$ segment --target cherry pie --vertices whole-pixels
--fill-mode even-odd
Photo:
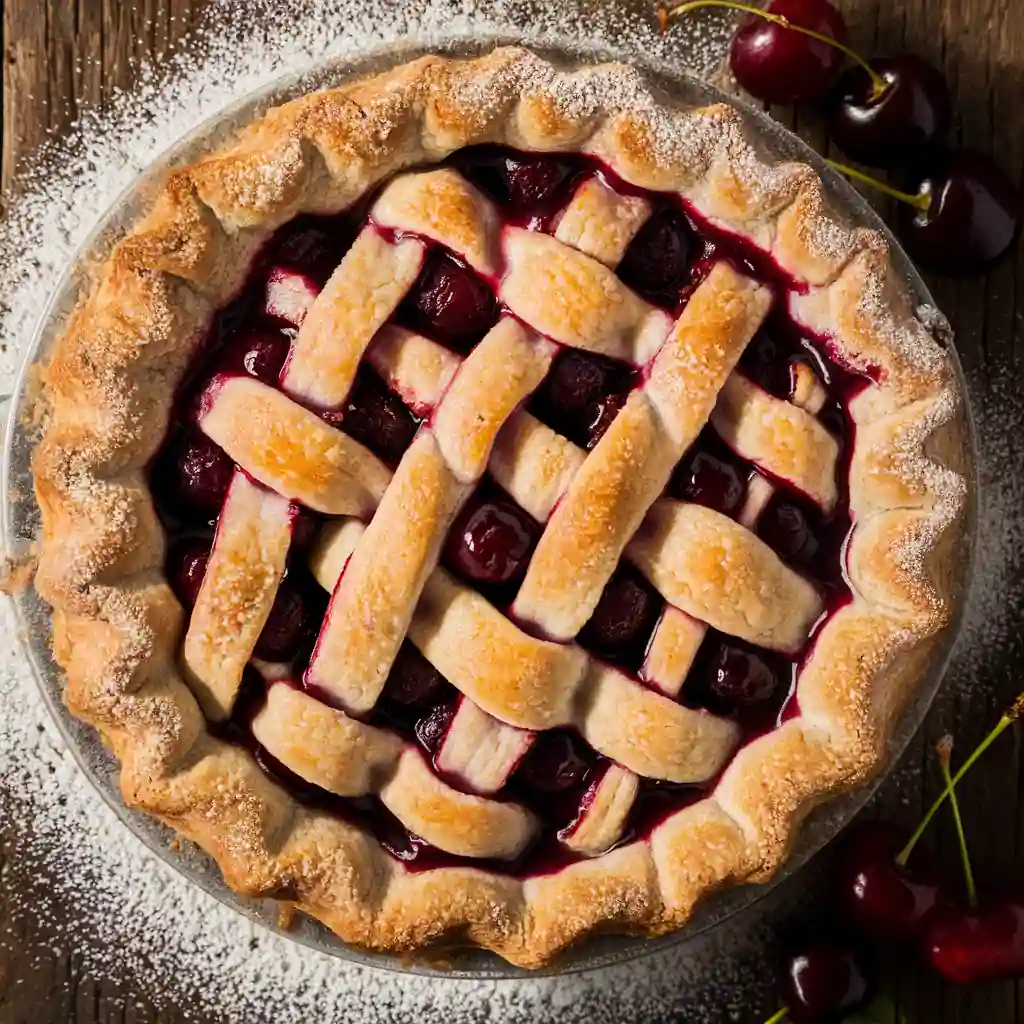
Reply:
[[[560,71],[523,49],[502,49],[472,61],[424,58],[383,75],[271,109],[231,145],[171,174],[146,218],[114,247],[45,370],[49,415],[34,467],[44,529],[37,588],[54,607],[54,644],[72,711],[97,726],[122,763],[123,796],[203,846],[239,891],[293,901],[353,944],[387,951],[472,943],[533,967],[594,929],[660,934],[684,924],[699,898],[726,884],[767,878],[781,863],[806,812],[879,769],[894,720],[928,664],[951,616],[965,490],[959,392],[948,358],[916,317],[877,233],[849,227],[825,204],[819,179],[807,166],[766,162],[745,137],[740,113],[724,105],[682,111],[652,97],[635,72],[615,65]]]

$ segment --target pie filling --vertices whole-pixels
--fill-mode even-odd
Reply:
[[[166,576],[193,618],[182,654],[214,733],[250,748],[260,765],[298,799],[357,822],[412,869],[463,862],[521,876],[546,872],[645,835],[669,814],[706,794],[739,748],[797,713],[795,678],[821,623],[850,597],[843,561],[850,529],[848,467],[853,437],[847,402],[870,380],[841,366],[787,314],[787,295],[802,289],[762,251],[703,221],[675,197],[638,190],[589,157],[527,154],[487,147],[460,151],[439,170],[396,177],[357,208],[336,216],[300,216],[280,229],[262,253],[240,297],[219,313],[179,395],[166,443],[151,465],[151,487],[169,539]],[[547,613],[542,579],[546,528],[555,517],[574,515],[572,483],[613,424],[663,380],[662,351],[707,281],[722,267],[769,289],[773,299],[724,380],[711,416],[689,436],[667,430],[682,452],[661,494],[610,569],[600,599],[581,625]],[[408,497],[411,508],[434,501],[415,460],[430,445],[441,446],[454,480],[436,511],[446,529],[426,545],[409,627],[388,625],[372,594],[392,585],[372,556],[393,541],[393,562],[403,561],[405,540],[384,535],[359,545],[378,505]],[[507,404],[482,448],[464,435],[448,443],[445,420],[462,413],[489,429],[473,376]],[[347,372],[330,347],[349,307],[367,343]],[[760,605],[802,609],[761,623],[719,596],[758,588]],[[477,663],[506,663],[517,697],[506,705]],[[429,840],[450,806],[467,834],[451,845]],[[523,354],[523,374],[481,355],[485,347]],[[663,728],[674,747],[663,756],[638,731]],[[549,677],[564,682],[562,698],[530,702]],[[730,579],[733,548],[743,549],[752,579]],[[352,638],[365,634],[373,661],[351,665]],[[598,309],[576,309],[573,294],[597,294]],[[328,329],[315,322],[321,302],[334,304]],[[732,621],[749,622],[747,637],[729,633]],[[352,277],[364,256],[370,277]]]

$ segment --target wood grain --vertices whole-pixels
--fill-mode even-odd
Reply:
[[[83,110],[108,100],[116,89],[130,85],[141,59],[164,59],[181,46],[201,15],[204,0],[0,0],[3,14],[3,129],[0,175],[5,194],[15,183],[15,172],[48,137],[64,132]],[[1024,4],[1015,0],[836,0],[846,16],[854,45],[869,54],[912,49],[945,69],[954,92],[955,141],[994,154],[1018,183],[1024,181]],[[147,999],[144,973],[124,987],[83,975],[75,953],[43,929],[7,909],[31,887],[32,879],[20,874],[11,827],[0,821],[0,1023],[47,1024],[74,1020],[83,1024],[175,1024],[206,1019],[196,1007],[156,1010]],[[1024,259],[1020,250],[984,278],[961,282],[931,281],[934,293],[955,328],[982,435],[1006,413],[1006,396],[1024,395]],[[944,732],[953,732],[961,751],[971,749],[1024,678],[1024,638],[1015,651],[998,650],[982,667],[986,685],[946,686],[921,733],[905,756],[903,775],[920,780],[910,793],[892,781],[876,797],[877,812],[911,826],[941,785],[931,747]],[[964,783],[964,812],[981,879],[1020,878],[1024,869],[1024,800],[1020,799],[1022,768],[1019,743],[1007,737]],[[900,969],[900,1004],[908,1024],[1024,1024],[1020,987],[1008,982],[963,991],[942,984],[909,961]],[[771,111],[825,153],[828,139],[812,111],[775,109]],[[956,878],[956,847],[945,819],[930,838],[938,856]],[[1020,466],[987,466],[987,485],[1001,473],[1022,471]],[[748,1019],[753,1024],[765,1018],[770,1007],[751,1004]],[[892,213],[886,201],[877,206],[885,216]]]

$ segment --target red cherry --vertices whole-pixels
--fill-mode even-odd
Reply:
[[[198,437],[176,449],[170,458],[170,490],[173,497],[185,507],[174,511],[209,518],[218,514],[225,498],[234,473],[234,464],[223,450],[204,437]],[[164,480],[156,480],[157,486],[164,486]]]
[[[435,753],[444,737],[457,709],[457,701],[449,704],[438,705],[415,723],[414,730],[416,737],[425,750],[431,754]]]
[[[617,392],[605,396],[589,407],[588,411],[586,432],[587,436],[586,447],[589,451],[594,448],[609,428],[628,398],[628,392]]]
[[[390,672],[382,694],[384,698],[398,704],[422,707],[428,706],[445,682],[444,678],[413,644],[407,641],[402,645]]]
[[[504,158],[502,173],[507,198],[510,204],[519,211],[546,212],[556,204],[563,186],[572,168],[567,162],[545,156],[516,155]]]
[[[778,553],[784,560],[798,562],[809,562],[817,552],[818,544],[805,515],[797,506],[784,500],[773,500],[763,511],[757,522],[756,529],[757,535]]]
[[[992,905],[980,910],[958,910],[936,915],[923,936],[922,947],[929,964],[947,979],[960,985],[980,981],[1024,976],[1024,902],[1010,901]]]
[[[196,602],[205,574],[210,554],[210,546],[208,541],[186,540],[177,543],[170,551],[167,558],[167,577],[178,599],[187,607],[192,607]]]
[[[502,499],[472,501],[463,511],[449,535],[446,547],[447,562],[463,576],[471,580],[494,584],[506,583],[517,577],[525,568],[538,536],[537,525],[525,513],[512,503]]]
[[[727,515],[735,513],[742,504],[746,489],[746,484],[735,467],[702,450],[698,449],[682,462],[673,474],[671,485],[672,492],[684,500],[703,505]]]
[[[515,771],[515,777],[534,789],[550,793],[562,792],[581,782],[588,768],[588,764],[579,754],[570,734],[558,731],[542,732]]]
[[[640,574],[628,564],[623,563],[605,587],[594,613],[580,634],[580,643],[598,653],[614,657],[634,651],[650,637],[662,605],[660,597]]]
[[[750,707],[765,703],[773,696],[778,682],[773,672],[763,660],[751,652],[735,647],[723,646],[713,664],[711,677],[708,683],[709,690],[716,699],[729,707]]]
[[[753,96],[772,103],[786,103],[815,98],[823,94],[842,62],[843,54],[838,47],[759,16],[753,16],[740,27],[733,39],[730,51],[730,67],[738,83]],[[791,23],[843,42],[847,35],[842,15],[826,0],[772,0],[765,13],[784,18]]]
[[[875,820],[854,828],[844,842],[836,862],[834,884],[838,904],[845,917],[854,927],[873,937],[904,940],[921,935],[943,898],[938,878],[928,868],[903,866],[896,860],[907,839],[894,825]]]
[[[290,339],[277,328],[266,325],[262,325],[242,330],[227,343],[219,361],[221,370],[229,372],[244,372],[267,384],[275,385],[289,351]]]
[[[651,217],[642,227],[630,244],[618,268],[618,273],[622,280],[634,290],[650,297],[670,301],[674,300],[686,277],[691,247],[690,232],[682,215],[672,209],[666,209]]]
[[[435,253],[428,261],[404,305],[414,325],[446,344],[461,351],[482,337],[497,319],[497,306],[493,293],[470,269],[446,255]]]
[[[911,254],[921,265],[943,274],[963,276],[979,273],[1000,259],[1014,244],[1024,218],[1024,202],[1019,191],[1005,174],[988,156],[972,151],[959,151],[940,155],[931,168],[913,177],[911,191],[920,196],[927,193],[927,201],[920,206],[903,204],[900,209],[900,235]]]
[[[922,59],[909,53],[867,61],[878,79],[874,79],[863,66],[853,66],[840,76],[826,99],[825,113],[829,134],[843,152],[856,161],[879,167],[897,166],[942,137],[950,126],[952,108],[948,87],[941,71]],[[884,84],[879,93],[878,78]]]
[[[800,949],[789,957],[785,963],[782,981],[782,994],[788,1009],[788,1017],[795,1024],[819,1024],[826,1020],[839,1020],[848,1013],[865,1004],[871,993],[870,971],[858,951],[833,942],[825,942]]]
[[[344,431],[390,464],[396,465],[413,440],[419,425],[418,421],[397,395],[386,388],[380,379],[366,370],[360,370],[348,397],[339,424]],[[326,418],[333,421],[337,416],[329,413]]]

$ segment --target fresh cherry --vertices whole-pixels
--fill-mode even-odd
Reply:
[[[829,134],[843,152],[853,159],[873,166],[890,167],[902,164],[946,133],[953,117],[949,89],[941,72],[922,58],[908,54],[872,59],[868,63],[876,78],[863,66],[853,66],[842,74],[826,97],[825,114]],[[885,85],[879,89],[879,78]]]
[[[943,900],[939,879],[927,868],[905,866],[897,859],[907,839],[894,825],[879,821],[872,821],[859,826],[851,831],[840,849],[835,866],[834,884],[837,902],[846,920],[860,931],[873,937],[902,940],[919,937]]]
[[[712,665],[708,688],[713,697],[719,702],[733,708],[754,706],[770,700],[776,690],[777,682],[775,675],[766,663],[754,653],[738,648],[723,645]]]
[[[484,335],[497,319],[497,306],[494,296],[486,284],[475,276],[471,270],[448,255],[434,253],[428,260],[404,305],[414,325],[454,348],[463,350]]]
[[[619,277],[632,289],[645,295],[670,301],[675,299],[686,278],[691,247],[690,232],[682,215],[673,209],[665,209],[650,218],[642,227],[630,244],[618,268]]]
[[[413,440],[419,425],[418,421],[397,395],[387,389],[377,377],[368,371],[360,370],[346,401],[340,424],[344,431],[390,464],[396,465]]]
[[[303,638],[306,622],[307,604],[302,590],[289,578],[285,578],[280,584],[269,615],[255,648],[255,654],[266,661],[283,661],[291,659]]]
[[[185,540],[179,542],[170,549],[167,559],[167,575],[171,586],[181,603],[187,607],[192,607],[196,603],[205,574],[210,554],[209,541]]]
[[[457,710],[457,702],[435,706],[431,711],[416,722],[414,728],[415,735],[424,749],[431,754],[435,753],[440,745]]]
[[[516,769],[515,777],[531,788],[548,793],[560,793],[582,782],[589,766],[579,753],[570,734],[559,731],[549,731],[539,734],[533,746]]]
[[[224,451],[204,437],[197,437],[174,448],[167,463],[162,464],[161,475],[166,471],[167,477],[155,481],[158,487],[167,487],[173,496],[185,509],[201,518],[215,517],[221,509],[234,473],[234,464]]]
[[[507,200],[517,211],[548,212],[557,202],[564,184],[573,169],[569,163],[549,156],[530,156],[518,155],[505,157],[501,171]]]
[[[988,156],[967,150],[941,154],[930,169],[912,178],[912,190],[916,195],[916,205],[904,204],[900,206],[900,235],[911,254],[921,265],[943,274],[961,276],[979,273],[1002,257],[1014,243],[1020,230],[1024,209],[1021,194],[1002,170]]]
[[[227,343],[220,361],[222,371],[233,371],[246,373],[267,384],[275,384],[289,352],[290,340],[281,330],[266,324],[243,329]]]
[[[524,571],[538,536],[538,529],[534,521],[514,504],[501,498],[480,501],[471,501],[457,519],[446,544],[446,561],[466,579],[493,584],[503,584],[515,579]]]
[[[923,937],[922,947],[928,963],[945,978],[955,983],[964,984],[981,981],[1024,976],[1024,902],[1005,901],[980,909],[948,911],[937,915],[930,923]]]
[[[673,493],[684,500],[703,505],[727,515],[735,514],[741,506],[745,495],[746,485],[737,469],[732,465],[699,448],[681,462],[674,473],[670,485]]]
[[[389,674],[382,695],[385,699],[404,706],[427,707],[446,682],[444,678],[413,644],[407,641],[402,645]]]
[[[729,58],[731,71],[739,84],[754,97],[773,103],[787,103],[819,97],[825,91],[842,62],[844,52],[835,44],[845,41],[846,30],[842,15],[826,0],[773,0],[763,13],[831,39],[831,43],[796,30],[776,20],[767,20],[760,12],[743,23],[733,38]]]
[[[839,1023],[846,1014],[864,1005],[870,996],[872,987],[868,966],[859,951],[833,941],[826,941],[799,949],[785,960],[782,978],[782,994],[788,1008],[788,1019],[795,1024],[823,1024],[828,1021]]]
[[[642,576],[628,564],[622,563],[608,582],[590,619],[581,632],[579,639],[581,645],[600,654],[618,658],[631,653],[643,653],[641,649],[653,631],[662,603],[658,595]]]

